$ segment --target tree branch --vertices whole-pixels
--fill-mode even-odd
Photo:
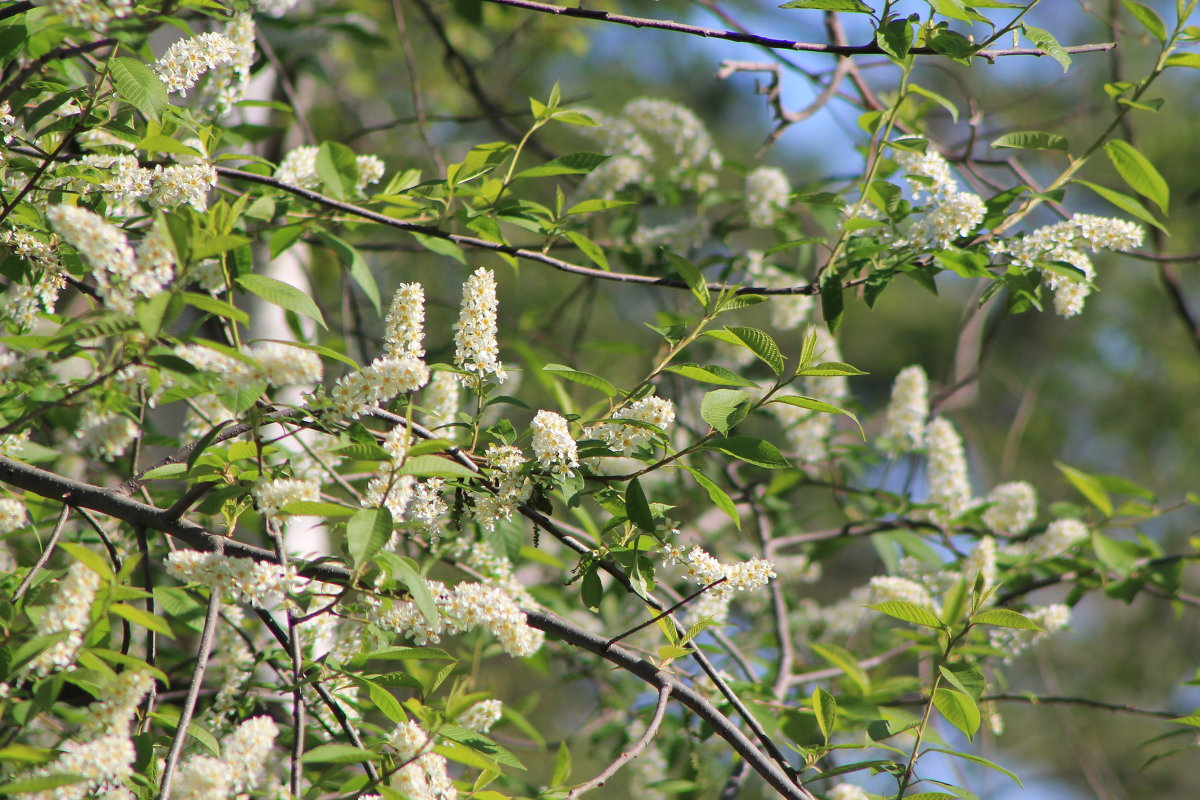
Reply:
[[[665,685],[659,688],[657,704],[652,718],[639,740],[627,750],[622,752],[616,759],[592,779],[572,789],[567,796],[567,800],[574,800],[592,789],[603,785],[625,764],[642,753],[650,743],[657,733],[665,714],[672,687]]]

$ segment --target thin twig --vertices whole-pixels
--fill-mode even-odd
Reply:
[[[49,560],[60,537],[71,508],[69,504],[64,502],[55,526],[42,552],[13,594],[12,600],[14,604],[18,602],[32,584],[36,576]]]
[[[185,742],[188,735],[187,731],[193,716],[213,642],[221,604],[220,593],[212,589],[203,630],[200,639],[194,667],[187,695],[178,720],[178,725],[163,771],[157,800],[169,800],[172,780]]]
[[[665,609],[653,617],[622,633],[608,640],[609,647],[633,634],[646,628],[678,610],[700,595],[718,585],[727,581],[728,577],[723,577],[702,587],[675,604]]]
[[[639,28],[648,28],[754,45],[772,49],[821,53],[844,56],[865,55],[886,55],[885,51],[875,42],[862,45],[841,45],[780,39],[735,31],[706,28],[672,21],[637,17],[587,9],[557,6],[528,0],[483,0],[487,2],[548,14],[592,20]],[[991,61],[999,57],[1016,56],[1046,56],[1045,52],[1036,48],[1012,48],[975,51],[972,55]],[[1067,53],[1086,53],[1112,50],[1118,45],[1114,42],[1074,46],[1063,48]],[[944,55],[930,47],[913,47],[909,52],[915,55]]]
[[[603,785],[625,764],[642,753],[652,741],[658,730],[664,717],[672,689],[668,684],[659,688],[658,699],[653,716],[642,735],[629,749],[624,751],[611,763],[592,779],[572,789],[567,796],[567,800],[574,800],[590,790]]]

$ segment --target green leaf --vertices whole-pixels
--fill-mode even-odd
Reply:
[[[559,377],[597,390],[610,397],[622,394],[619,390],[608,381],[601,377],[587,372],[578,371],[561,364],[548,364],[543,367],[543,371],[549,372]]]
[[[977,703],[987,685],[984,675],[971,664],[961,663],[939,665],[939,670],[943,678],[959,691],[965,694]]]
[[[1023,32],[1027,39],[1042,51],[1060,64],[1064,72],[1068,70],[1071,60],[1070,56],[1057,40],[1049,31],[1029,25],[1022,25]]]
[[[352,149],[339,142],[327,141],[320,145],[316,158],[315,166],[317,175],[328,192],[337,199],[344,199],[353,195],[356,190],[358,179],[357,157]]]
[[[1061,135],[1037,131],[1022,131],[1007,134],[996,139],[990,144],[992,148],[1047,150],[1060,150],[1067,153],[1069,147],[1069,141]]]
[[[748,398],[747,394],[743,391],[730,389],[718,389],[706,393],[702,401],[701,410],[701,418],[724,436],[728,436],[729,430],[744,418],[742,406]]]
[[[381,760],[382,756],[370,750],[343,744],[323,744],[306,751],[301,759],[302,763],[325,763],[342,764]]]
[[[346,535],[347,549],[356,568],[365,565],[389,540],[393,531],[393,522],[391,512],[385,507],[375,509],[360,509],[346,522]]]
[[[1087,187],[1110,203],[1132,215],[1158,228],[1168,234],[1167,228],[1139,201],[1129,196],[1111,189],[1086,181],[1075,179],[1074,183]]]
[[[49,749],[37,748],[18,743],[0,748],[0,761],[13,762],[28,764],[38,764],[50,762],[56,757],[56,751]]]
[[[867,607],[906,622],[937,629],[941,629],[945,627],[941,620],[930,610],[922,606],[906,601],[884,601]]]
[[[414,239],[423,247],[433,253],[454,259],[465,266],[467,263],[465,255],[460,247],[452,241],[441,237],[433,236],[413,231],[409,231]]]
[[[743,437],[739,436],[713,440],[705,444],[706,449],[718,450],[748,463],[768,469],[783,469],[791,466],[774,445],[764,440],[751,437]]]
[[[980,726],[981,716],[976,703],[968,696],[959,691],[943,688],[939,688],[935,691],[933,701],[935,706],[945,719],[965,734],[970,741]]]
[[[837,716],[837,702],[835,697],[827,691],[818,687],[814,691],[811,698],[817,722],[827,744],[835,728]]]
[[[1107,517],[1111,517],[1114,509],[1110,496],[1101,483],[1097,478],[1056,460],[1055,465],[1081,494],[1086,498]]]
[[[426,579],[417,572],[415,563],[411,559],[397,557],[389,560],[388,564],[392,571],[393,575],[404,583],[408,589],[414,603],[421,612],[429,626],[434,626],[441,620],[433,597]]]
[[[588,609],[594,612],[598,610],[604,594],[604,586],[596,568],[593,566],[584,573],[581,583],[581,598]]]
[[[809,642],[807,646],[832,665],[842,670],[850,680],[855,683],[863,695],[869,694],[871,689],[871,683],[868,673],[858,664],[858,660],[851,652],[835,644],[825,643]]]
[[[856,13],[874,14],[875,10],[859,0],[792,0],[779,6],[782,9],[803,9],[837,11]]]
[[[421,455],[408,457],[396,472],[401,475],[410,475],[427,478],[432,477],[473,479],[479,477],[479,473],[458,462],[435,455]]]
[[[564,740],[560,745],[556,754],[554,766],[549,786],[552,787],[562,786],[566,783],[570,776],[572,767],[572,757],[569,749]]]
[[[336,517],[350,516],[357,513],[358,509],[333,503],[310,501],[293,501],[281,508],[277,513],[288,516],[303,516]]]
[[[713,481],[705,475],[697,470],[689,467],[684,467],[693,477],[700,486],[705,490],[713,504],[730,517],[736,527],[740,530],[740,516],[734,503],[727,493]]]
[[[856,415],[849,411],[806,396],[776,396],[769,402],[776,402],[824,413],[842,414],[848,416],[858,426],[861,436],[866,439],[864,431]]]
[[[1132,145],[1122,140],[1111,140],[1105,144],[1105,151],[1116,170],[1131,188],[1153,201],[1165,213],[1169,210],[1169,186],[1151,162]]]
[[[247,313],[226,302],[205,294],[185,292],[181,294],[187,304],[206,312],[232,321],[244,325],[249,325],[249,317]]]
[[[907,57],[913,42],[913,32],[912,23],[906,18],[898,17],[880,26],[876,33],[876,42],[884,52],[896,59],[901,60]]]
[[[656,528],[650,506],[640,484],[639,480],[635,477],[630,480],[625,493],[626,512],[630,521],[634,523],[637,527],[649,533],[653,533]]]
[[[698,268],[690,261],[673,253],[668,252],[668,257],[677,272],[685,282],[703,310],[707,310],[709,306],[710,296],[706,281]]]
[[[573,231],[566,231],[565,236],[591,261],[604,271],[611,271],[605,254],[602,248],[593,241],[580,233]]]
[[[759,329],[748,327],[736,327],[726,326],[725,330],[733,334],[739,340],[778,375],[782,373],[784,368],[784,359],[780,350],[773,338]]]
[[[366,688],[372,704],[393,722],[398,724],[407,721],[408,717],[401,704],[386,687],[362,676],[340,670],[340,674],[347,676],[360,686]]]
[[[1018,776],[1010,771],[982,757],[971,754],[938,747],[930,747],[927,751],[938,752],[967,760],[972,762],[1000,772],[1006,775],[1023,788],[1023,786]]]
[[[1163,21],[1153,9],[1141,3],[1130,0],[1122,0],[1122,3],[1134,18],[1138,20],[1159,42],[1166,42],[1167,32]]]
[[[155,73],[138,59],[118,56],[110,61],[109,74],[117,94],[135,108],[157,122],[162,113],[169,105],[166,87]]]
[[[0,786],[0,794],[13,795],[37,791],[42,791],[75,784],[87,781],[87,777],[81,775],[61,773],[56,773],[50,775],[21,779],[5,783]]]
[[[669,367],[665,370],[699,382],[723,386],[733,386],[759,388],[757,384],[723,367],[712,365],[702,367],[695,365],[678,365]]]
[[[1016,611],[1000,608],[991,608],[978,613],[971,619],[971,623],[1011,628],[1038,631],[1044,630],[1032,620]]]
[[[954,122],[958,121],[958,110],[956,105],[945,97],[933,91],[920,86],[912,82],[908,88],[917,94],[927,97],[946,109],[951,115]],[[931,45],[940,52],[946,52],[937,45],[949,32],[944,31],[938,36],[934,37],[931,41]],[[974,50],[974,45],[968,44],[963,55],[967,55]],[[958,56],[956,52],[947,54]]]
[[[816,365],[803,367],[796,371],[795,377],[808,376],[819,377],[842,376],[856,376],[869,374],[843,362],[823,362]]]
[[[73,542],[62,542],[57,546],[109,582],[114,580],[114,574],[107,560],[97,552],[81,544]]]
[[[248,274],[236,278],[236,283],[247,291],[274,305],[312,319],[323,328],[328,329],[319,309],[313,300],[301,290],[289,284],[264,275]]]
[[[365,260],[354,246],[339,237],[325,231],[317,231],[317,237],[334,252],[351,277],[363,292],[378,315],[382,312],[382,300],[379,289],[374,277]]]
[[[167,621],[163,618],[157,615],[123,603],[110,605],[108,611],[137,625],[169,638],[175,638]]]
[[[569,174],[585,174],[590,172],[610,158],[610,156],[591,152],[579,152],[558,157],[542,165],[520,171],[513,176],[514,180],[519,179],[551,176]]]
[[[1168,57],[1165,62],[1165,66],[1170,67],[1185,67],[1189,68],[1200,69],[1200,53],[1177,53]]]

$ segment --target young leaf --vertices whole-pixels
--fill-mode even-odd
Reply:
[[[1164,22],[1154,10],[1148,6],[1132,0],[1122,0],[1122,3],[1134,18],[1138,20],[1159,42],[1166,42],[1167,32]]]
[[[1151,162],[1132,145],[1122,140],[1111,140],[1105,144],[1105,151],[1117,171],[1129,186],[1155,203],[1165,213],[1169,210],[1169,186]]]
[[[859,0],[792,0],[779,6],[782,9],[805,9],[835,11],[854,13],[874,14],[875,10]]]
[[[997,608],[990,608],[978,613],[971,619],[971,623],[1003,627],[1039,631],[1044,630],[1032,620],[1025,616],[1011,609]]]
[[[117,94],[135,108],[157,122],[163,112],[169,105],[166,88],[159,77],[137,58],[119,57],[110,61],[109,72]]]
[[[967,695],[955,690],[943,688],[939,688],[935,691],[933,701],[935,706],[946,720],[967,735],[968,739],[972,740],[980,725],[981,717],[978,707],[974,701]]]
[[[723,367],[712,365],[704,367],[693,365],[676,365],[667,367],[665,370],[699,382],[723,386],[733,386],[758,388],[757,384]]]
[[[702,401],[701,410],[702,419],[723,435],[727,436],[730,429],[742,419],[741,408],[747,399],[746,393],[738,390],[726,389],[718,389],[706,393]]]
[[[1110,496],[1098,479],[1091,475],[1060,462],[1055,461],[1055,465],[1081,494],[1086,498],[1107,517],[1112,516],[1114,508]]]
[[[319,309],[312,298],[299,289],[291,285],[267,276],[255,274],[248,274],[236,278],[236,283],[247,291],[274,305],[312,319],[327,330],[327,326]]]
[[[919,605],[905,601],[884,601],[867,607],[906,622],[937,629],[941,629],[945,627],[941,620],[930,610]]]
[[[703,275],[693,263],[673,253],[668,252],[668,257],[675,269],[687,285],[703,309],[707,311],[710,299],[710,293]]]
[[[784,364],[784,359],[780,350],[773,338],[759,329],[747,327],[733,327],[727,326],[726,330],[734,335],[761,360],[765,363],[778,375],[783,372]]]
[[[783,469],[791,466],[775,446],[766,441],[752,437],[739,437],[719,439],[706,443],[705,447],[723,452],[748,463],[768,469]]]
[[[836,726],[837,710],[837,702],[835,697],[828,692],[818,687],[814,691],[812,695],[812,701],[817,722],[827,744]]]
[[[1058,41],[1049,31],[1029,25],[1023,25],[1022,29],[1027,39],[1037,47],[1056,61],[1062,66],[1064,73],[1068,70],[1071,60],[1070,56]]]
[[[346,538],[348,551],[355,566],[358,567],[364,564],[388,542],[393,530],[393,520],[389,510],[385,507],[376,509],[360,509],[346,523]]]
[[[591,172],[611,156],[587,152],[579,152],[555,158],[545,164],[520,171],[513,176],[514,180],[519,179],[570,174],[583,174]]]
[[[871,689],[871,681],[866,671],[859,666],[857,658],[847,650],[837,645],[830,643],[809,642],[807,646],[832,665],[842,670],[850,680],[855,683],[863,695],[869,694]]]
[[[864,431],[856,415],[849,411],[806,396],[777,396],[770,401],[777,402],[823,413],[831,413],[847,415],[857,425],[864,440],[866,439]]]
[[[625,493],[626,512],[630,521],[634,523],[637,527],[649,533],[653,533],[656,527],[654,523],[652,511],[637,477],[630,480]]]
[[[1037,131],[1022,131],[1007,134],[996,139],[991,143],[992,148],[1049,150],[1059,150],[1066,152],[1069,147],[1068,139],[1060,135]]]
[[[736,527],[740,530],[740,518],[735,504],[726,492],[709,478],[697,470],[689,467],[684,467],[693,477],[700,486],[705,490],[713,504],[730,517]]]
[[[548,364],[543,367],[543,371],[549,372],[567,380],[595,389],[610,397],[620,394],[619,390],[602,377],[586,372],[578,371],[561,364]]]
[[[1106,187],[1082,180],[1076,179],[1074,183],[1087,187],[1110,203],[1130,214],[1158,228],[1168,234],[1167,228],[1140,202],[1134,198]]]

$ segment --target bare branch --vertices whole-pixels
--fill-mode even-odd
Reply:
[[[592,779],[572,789],[567,796],[567,800],[575,800],[586,792],[603,785],[608,780],[625,764],[642,753],[650,743],[657,733],[665,714],[672,687],[665,685],[659,688],[657,704],[652,718],[639,740],[627,750],[622,752],[614,761]]]

